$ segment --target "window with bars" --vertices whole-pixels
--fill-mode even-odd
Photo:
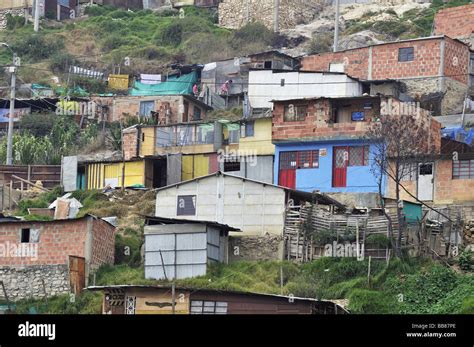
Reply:
[[[368,166],[369,164],[369,146],[352,146],[350,147],[349,148],[349,157],[348,166]]]
[[[288,152],[280,152],[280,169],[294,169],[319,168],[319,150],[312,150],[308,151]]]
[[[307,111],[307,105],[295,105],[292,104],[285,106],[284,115],[284,122],[300,121],[304,121],[306,117]]]
[[[453,165],[452,174],[453,179],[474,179],[474,159],[470,159],[472,160],[463,160],[453,161]]]
[[[228,304],[227,302],[206,301],[200,300],[192,300],[191,302],[191,306],[190,308],[191,314],[227,314]]]
[[[408,47],[404,48],[399,48],[398,56],[398,60],[399,62],[412,61],[414,60],[414,47]]]

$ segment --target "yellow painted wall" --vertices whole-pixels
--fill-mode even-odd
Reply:
[[[140,147],[140,151],[139,155],[142,156],[150,156],[154,155],[155,139],[155,127],[143,127],[142,129],[141,127]]]
[[[122,178],[122,163],[95,163],[87,165],[87,189],[103,189],[105,185],[105,179],[118,178],[118,186],[121,186]],[[125,165],[125,186],[129,186],[137,184],[141,184],[144,185],[144,180],[145,160],[140,161],[126,162]]]
[[[210,160],[209,156],[203,155],[182,155],[182,180],[184,181],[192,179],[197,177],[204,176],[209,174],[209,160]]]
[[[247,154],[268,155],[273,155],[275,150],[272,141],[272,118],[266,118],[264,119],[259,119],[255,120],[254,127],[254,137],[241,137],[239,144],[239,150],[243,155]]]
[[[135,314],[173,314],[171,291],[167,291],[163,290],[163,292],[151,291],[144,289],[134,289],[127,291],[126,296],[131,296],[136,298]],[[189,314],[190,296],[188,292],[182,292],[178,289],[176,293],[175,310],[175,314]]]

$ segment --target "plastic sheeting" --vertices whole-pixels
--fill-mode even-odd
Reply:
[[[458,142],[462,142],[467,144],[470,145],[474,144],[473,142],[474,138],[474,129],[470,128],[471,129],[466,130],[461,127],[458,127],[454,128],[446,128],[441,130],[442,134],[443,137],[458,141]]]
[[[191,95],[192,93],[193,86],[197,81],[197,74],[194,70],[193,72],[188,74],[177,77],[175,76],[169,77],[167,81],[156,84],[146,84],[139,82],[135,82],[133,87],[130,91],[130,96],[144,96],[167,95]]]

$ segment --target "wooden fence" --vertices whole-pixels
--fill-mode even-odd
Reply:
[[[0,184],[9,185],[13,180],[13,189],[21,189],[22,184],[21,180],[12,178],[16,176],[22,179],[35,183],[41,181],[43,188],[52,188],[61,184],[61,165],[14,165],[10,166],[4,165],[0,165]]]

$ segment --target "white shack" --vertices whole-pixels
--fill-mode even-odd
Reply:
[[[272,100],[320,97],[346,97],[361,96],[363,92],[362,84],[356,79],[350,77],[344,73],[336,72],[315,72],[297,71],[251,70],[249,73],[249,78],[248,97],[252,108],[272,108]]]
[[[214,222],[154,217],[147,217],[144,230],[145,242],[145,279],[181,279],[205,275],[208,263],[217,262],[228,263],[228,231],[238,231],[238,229]]]
[[[343,206],[336,201],[320,193],[311,193],[299,191],[275,185],[235,176],[221,172],[157,189],[156,206],[155,215],[160,217],[207,221],[213,221],[240,229],[242,236],[254,235],[261,236],[268,234],[282,236],[285,222],[286,208],[290,202],[297,204],[306,201],[318,202],[323,204]]]

